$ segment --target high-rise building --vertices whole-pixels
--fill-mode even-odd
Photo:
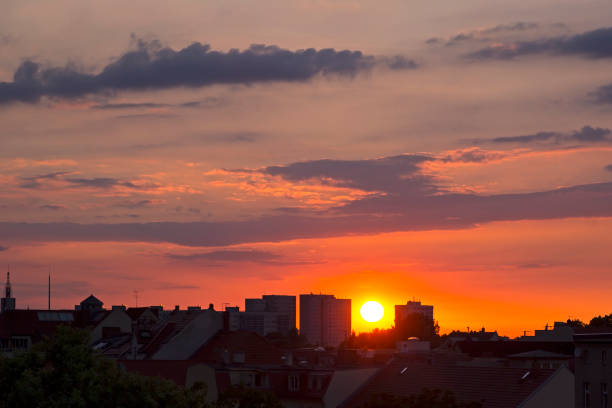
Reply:
[[[406,305],[395,305],[395,327],[399,327],[404,320],[411,314],[422,314],[426,319],[429,322],[433,325],[434,320],[433,313],[433,306],[429,305],[422,305],[420,301],[408,301]]]
[[[16,306],[16,300],[12,296],[12,290],[10,280],[10,271],[7,271],[7,278],[5,286],[5,296],[1,300],[0,308],[0,312],[4,312],[10,310],[15,310]]]
[[[324,346],[331,346],[336,347],[350,335],[351,331],[351,299],[336,299],[334,295],[326,295],[304,294],[300,296],[300,333],[305,336],[309,343]]]
[[[260,298],[245,299],[245,311],[241,313],[237,307],[225,308],[229,318],[227,327],[231,330],[244,330],[254,332],[264,336],[271,333],[278,333],[285,334],[289,333],[292,329],[296,329],[296,297],[285,295],[265,295]]]

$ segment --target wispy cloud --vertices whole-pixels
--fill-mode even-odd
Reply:
[[[607,27],[568,36],[560,36],[549,38],[545,38],[534,40],[500,43],[486,47],[469,54],[468,58],[475,60],[500,59],[512,59],[520,56],[541,54],[562,55],[573,55],[591,58],[608,58],[612,57],[612,27]]]
[[[536,144],[558,144],[571,142],[574,143],[612,143],[612,130],[605,128],[594,127],[586,125],[582,129],[569,132],[545,131],[524,135],[499,137],[490,139],[475,139],[470,142],[475,143],[513,144],[521,145]]]

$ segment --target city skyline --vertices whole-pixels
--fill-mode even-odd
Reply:
[[[53,308],[70,307],[91,292],[113,304],[132,300],[137,290],[139,304],[232,304],[267,293],[329,293],[352,301],[352,322],[359,331],[392,325],[392,307],[414,297],[434,306],[442,332],[473,326],[493,327],[508,336],[566,318],[585,319],[608,312],[612,254],[612,74],[612,9],[606,0],[518,0],[511,2],[468,0],[459,3],[353,0],[240,1],[232,0],[81,3],[68,0],[55,2],[6,0],[0,18],[0,264],[11,264],[13,289],[19,305],[46,308],[48,272],[52,271]],[[369,300],[379,301],[387,312],[378,325],[362,321],[358,306]]]
[[[352,334],[368,333],[375,329],[382,330],[393,328],[401,331],[406,318],[415,314],[422,314],[429,327],[439,326],[434,314],[434,306],[424,304],[415,297],[404,303],[383,306],[383,302],[376,300],[368,300],[351,307],[352,299],[338,299],[334,294],[312,293],[294,295],[282,294],[264,294],[257,298],[243,298],[242,306],[224,301],[221,306],[210,303],[203,303],[216,312],[228,312],[227,325],[230,330],[244,330],[256,333],[262,337],[272,334],[288,335],[292,326],[309,340],[335,339],[327,345],[337,346],[341,338],[346,339]],[[6,310],[72,310],[72,307],[51,308],[52,297],[51,292],[51,278],[49,274],[47,309],[19,305],[15,299],[10,280],[10,272],[7,272],[4,295],[2,299],[2,313]],[[138,303],[138,293],[134,292],[134,304],[126,303],[117,303],[105,310],[125,309],[152,309],[169,311],[192,310],[203,310],[202,303],[182,305],[177,304],[170,306],[159,303],[146,305]],[[471,319],[460,326],[440,330],[440,334],[467,332],[485,332],[485,325],[474,324]],[[374,303],[383,308],[383,314],[370,321],[363,311],[363,306]],[[89,297],[75,306],[74,310],[81,310],[83,302],[94,302],[96,307],[104,310],[103,303],[92,293]],[[524,327],[519,334],[510,337],[526,336],[530,333],[536,333],[542,329]],[[309,304],[313,300],[303,303],[309,299],[320,299],[314,309]],[[350,312],[346,322],[343,310],[347,305]],[[327,326],[329,319],[336,320],[340,321]],[[562,320],[554,320],[554,325],[564,324]],[[545,333],[552,326],[545,323]],[[277,321],[279,315],[288,316]],[[497,336],[498,329],[492,327]],[[334,307],[330,302],[339,304]],[[342,328],[347,324],[349,329]],[[326,331],[335,333],[329,335]],[[308,323],[302,328],[304,322]],[[355,328],[352,323],[357,323]],[[506,333],[498,333],[502,336]]]

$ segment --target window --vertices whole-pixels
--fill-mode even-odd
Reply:
[[[243,352],[234,352],[233,354],[233,358],[232,358],[234,363],[245,363],[245,353]]]
[[[601,408],[608,408],[608,400],[607,383],[601,383]]]
[[[584,408],[591,408],[590,389],[590,383],[586,382],[583,385],[583,396]]]
[[[13,338],[12,341],[13,345],[13,349],[17,351],[26,351],[28,348],[28,339],[26,338]]]
[[[299,376],[297,375],[289,375],[288,380],[288,387],[289,391],[299,391]]]

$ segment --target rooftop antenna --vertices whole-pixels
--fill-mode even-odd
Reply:
[[[51,310],[51,266],[49,266],[48,283],[48,310]]]
[[[133,290],[133,292],[135,299],[135,307],[138,307],[138,299],[139,291],[137,290]]]

